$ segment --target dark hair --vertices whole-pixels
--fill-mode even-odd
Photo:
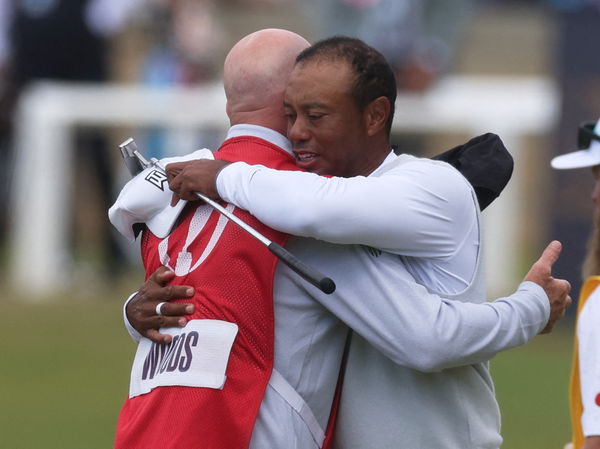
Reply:
[[[386,127],[388,135],[390,133],[395,109],[395,103],[397,91],[396,83],[393,71],[390,65],[382,54],[359,39],[343,36],[334,36],[315,43],[300,53],[296,59],[296,63],[302,63],[321,59],[346,61],[352,68],[356,76],[350,94],[361,111],[376,98],[383,96],[389,100],[391,109]]]

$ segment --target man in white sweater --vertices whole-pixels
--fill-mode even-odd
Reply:
[[[339,447],[492,448],[500,447],[499,414],[486,361],[501,350],[523,344],[544,329],[550,330],[570,302],[567,282],[553,279],[549,271],[561,248],[553,243],[533,269],[514,295],[486,304],[481,267],[480,227],[477,201],[470,185],[456,170],[446,164],[404,156],[396,157],[390,150],[389,135],[396,89],[388,66],[378,53],[356,40],[341,38],[322,41],[300,55],[285,97],[288,132],[299,166],[316,173],[359,178],[325,178],[315,175],[277,172],[238,163],[207,168],[207,164],[169,165],[172,187],[182,199],[192,199],[191,191],[199,190],[247,209],[268,225],[298,235],[323,239],[292,238],[286,247],[308,263],[331,276],[339,287],[331,297],[306,284],[281,263],[278,269],[274,289],[276,323],[275,380],[266,393],[253,436],[252,447],[320,448],[321,440],[300,410],[308,408],[320,428],[326,426],[348,325],[356,333],[351,342],[337,436]],[[167,289],[155,288],[152,302],[171,297]],[[298,393],[304,405],[293,404],[287,387]],[[182,314],[182,309],[172,308],[169,314]],[[197,175],[211,171],[212,177]]]

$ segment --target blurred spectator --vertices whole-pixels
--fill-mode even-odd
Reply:
[[[427,88],[438,75],[448,69],[452,57],[453,47],[465,21],[469,18],[475,0],[320,0],[311,3],[310,10],[315,13],[314,20],[318,27],[318,38],[338,34],[357,37],[381,51],[395,69],[399,89],[421,91]]]
[[[594,55],[594,44],[600,41],[600,0],[543,0],[542,3],[546,5],[554,16],[556,27],[555,62],[554,72],[561,96],[560,115],[551,152],[556,155],[573,145],[573,130],[590,117],[600,117],[600,59]],[[561,240],[568,249],[555,266],[557,275],[572,280],[574,296],[578,292],[581,285],[580,276],[581,262],[584,258],[586,241],[585,236],[589,234],[590,224],[589,217],[592,212],[592,203],[580,193],[591,189],[591,180],[573,171],[568,170],[553,173],[553,180],[548,198],[552,198],[553,203],[559,203],[564,206],[551,208],[551,237]]]
[[[9,187],[12,155],[10,150],[11,120],[18,97],[32,82],[43,79],[74,82],[102,82],[107,80],[109,75],[108,58],[108,38],[123,27],[129,13],[144,0],[0,0],[0,75],[2,75],[0,97],[0,147],[2,163],[2,178],[4,183],[0,188],[0,199],[5,205]],[[105,212],[112,202],[111,188],[112,179],[106,142],[103,132],[78,132],[76,146],[86,169],[97,175],[100,194],[100,206]],[[104,228],[105,239],[108,243],[109,268],[120,260],[120,249],[106,221]],[[6,217],[0,217],[0,227],[6,226]]]
[[[590,168],[595,182],[591,196],[592,201],[595,207],[592,221],[593,231],[589,244],[583,270],[585,281],[579,299],[569,394],[572,430],[572,443],[564,449],[600,449],[600,365],[599,361],[600,347],[600,328],[597,323],[600,316],[600,155],[600,122],[589,121],[578,129],[577,141],[578,151],[565,154],[553,158],[551,162],[553,168],[563,170]],[[589,192],[581,195],[589,201]]]
[[[222,34],[218,23],[214,15],[214,2],[210,0],[156,0],[148,5],[150,19],[147,21],[148,37],[152,42],[150,51],[145,61],[143,77],[148,82],[160,84],[190,84],[206,81],[214,78],[217,71],[216,57],[221,43]]]
[[[155,0],[147,5],[145,26],[148,39],[151,43],[150,48],[143,61],[139,77],[145,84],[156,86],[190,85],[214,80],[220,69],[217,56],[221,46],[223,34],[219,23],[215,16],[215,5],[213,0]],[[148,129],[139,139],[146,155],[159,158],[187,153],[201,141],[203,147],[217,148],[223,136],[205,132],[200,136],[196,133],[169,132],[161,129]]]

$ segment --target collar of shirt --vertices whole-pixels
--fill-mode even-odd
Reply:
[[[285,136],[274,130],[262,126],[247,124],[239,124],[231,127],[227,134],[227,139],[244,136],[256,137],[269,142],[283,149],[291,155],[293,156],[292,148],[289,140]]]
[[[375,170],[370,174],[367,176],[378,176],[383,169],[384,169],[386,165],[396,160],[399,157],[392,151],[390,151],[390,152],[383,161],[377,169]]]

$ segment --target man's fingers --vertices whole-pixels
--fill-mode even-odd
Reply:
[[[192,304],[168,303],[164,303],[161,308],[161,315],[171,317],[180,317],[184,315],[188,315],[194,313],[194,305]]]
[[[184,285],[172,285],[168,284],[175,278],[175,273],[167,267],[162,266],[157,269],[141,287],[136,295],[127,303],[126,310],[127,319],[134,329],[154,342],[159,343],[168,343],[172,340],[171,336],[159,332],[159,328],[172,327],[182,327],[186,325],[187,321],[186,315],[192,314],[195,309],[193,304],[179,303],[169,303],[174,299],[184,299],[193,297],[195,291],[193,287]],[[161,309],[157,311],[157,306],[162,303]]]
[[[171,285],[164,287],[161,293],[161,297],[163,301],[169,301],[173,299],[183,299],[188,298],[193,296],[194,292],[194,288],[190,286],[180,285]]]
[[[170,204],[171,206],[172,207],[176,206],[180,199],[177,193],[173,192]]]
[[[146,333],[146,337],[152,341],[159,344],[167,344],[171,343],[172,339],[172,336],[168,334],[161,334],[158,330],[154,329],[149,329]]]
[[[154,326],[146,328],[145,336],[154,342],[161,344],[169,344],[172,340],[172,336],[168,334],[164,334],[159,331],[160,328],[178,327],[183,327],[187,324],[187,320],[183,315],[188,315],[194,312],[194,306],[191,304],[180,304],[164,303],[161,308],[161,315],[156,315],[151,319],[153,324],[148,323],[147,326]]]
[[[170,205],[173,207],[176,205],[181,198],[180,196],[181,184],[182,184],[181,180],[176,177],[169,177],[169,179],[168,184],[171,191],[173,192]]]
[[[563,280],[567,294],[570,293],[571,289],[571,285],[569,281],[565,280]],[[570,295],[568,298],[570,299]],[[570,303],[569,304],[570,306]]]
[[[175,277],[175,273],[171,270],[165,266],[161,266],[150,276],[149,280],[153,281],[160,286],[164,286]]]
[[[541,333],[543,334],[550,333],[558,321],[564,317],[566,313],[566,309],[572,305],[572,299],[569,294],[571,287],[570,283],[568,281],[560,279],[552,279],[545,290],[549,298],[551,309],[550,316],[547,324]]]
[[[545,265],[548,265],[551,269],[553,264],[559,259],[562,249],[562,245],[559,241],[555,240],[550,242],[543,252],[541,256],[538,260],[538,263],[541,263]]]
[[[553,294],[559,295],[563,298],[571,292],[571,286],[570,282],[564,279],[561,279],[550,277],[548,281],[548,287],[547,285],[548,290],[552,289],[552,291],[557,292]]]
[[[192,297],[194,293],[194,288],[190,286],[180,285],[167,285],[170,281],[174,279],[176,275],[175,272],[164,266],[161,266],[150,276],[149,281],[153,281],[161,287],[161,289],[153,289],[152,299],[158,295],[162,301],[166,301],[174,299]],[[140,290],[144,290],[147,296],[150,296],[149,292],[152,287],[145,288],[147,284],[146,282]],[[150,297],[146,299],[151,299]]]
[[[173,178],[180,174],[183,168],[184,164],[180,162],[176,162],[168,164],[167,164],[165,168],[167,174],[167,178],[169,183],[171,182]]]
[[[192,202],[199,201],[199,199],[196,195],[194,190],[190,190],[188,187],[184,186],[184,184],[178,177],[169,183],[169,187],[173,192],[170,204],[173,208],[179,200],[183,200]]]

